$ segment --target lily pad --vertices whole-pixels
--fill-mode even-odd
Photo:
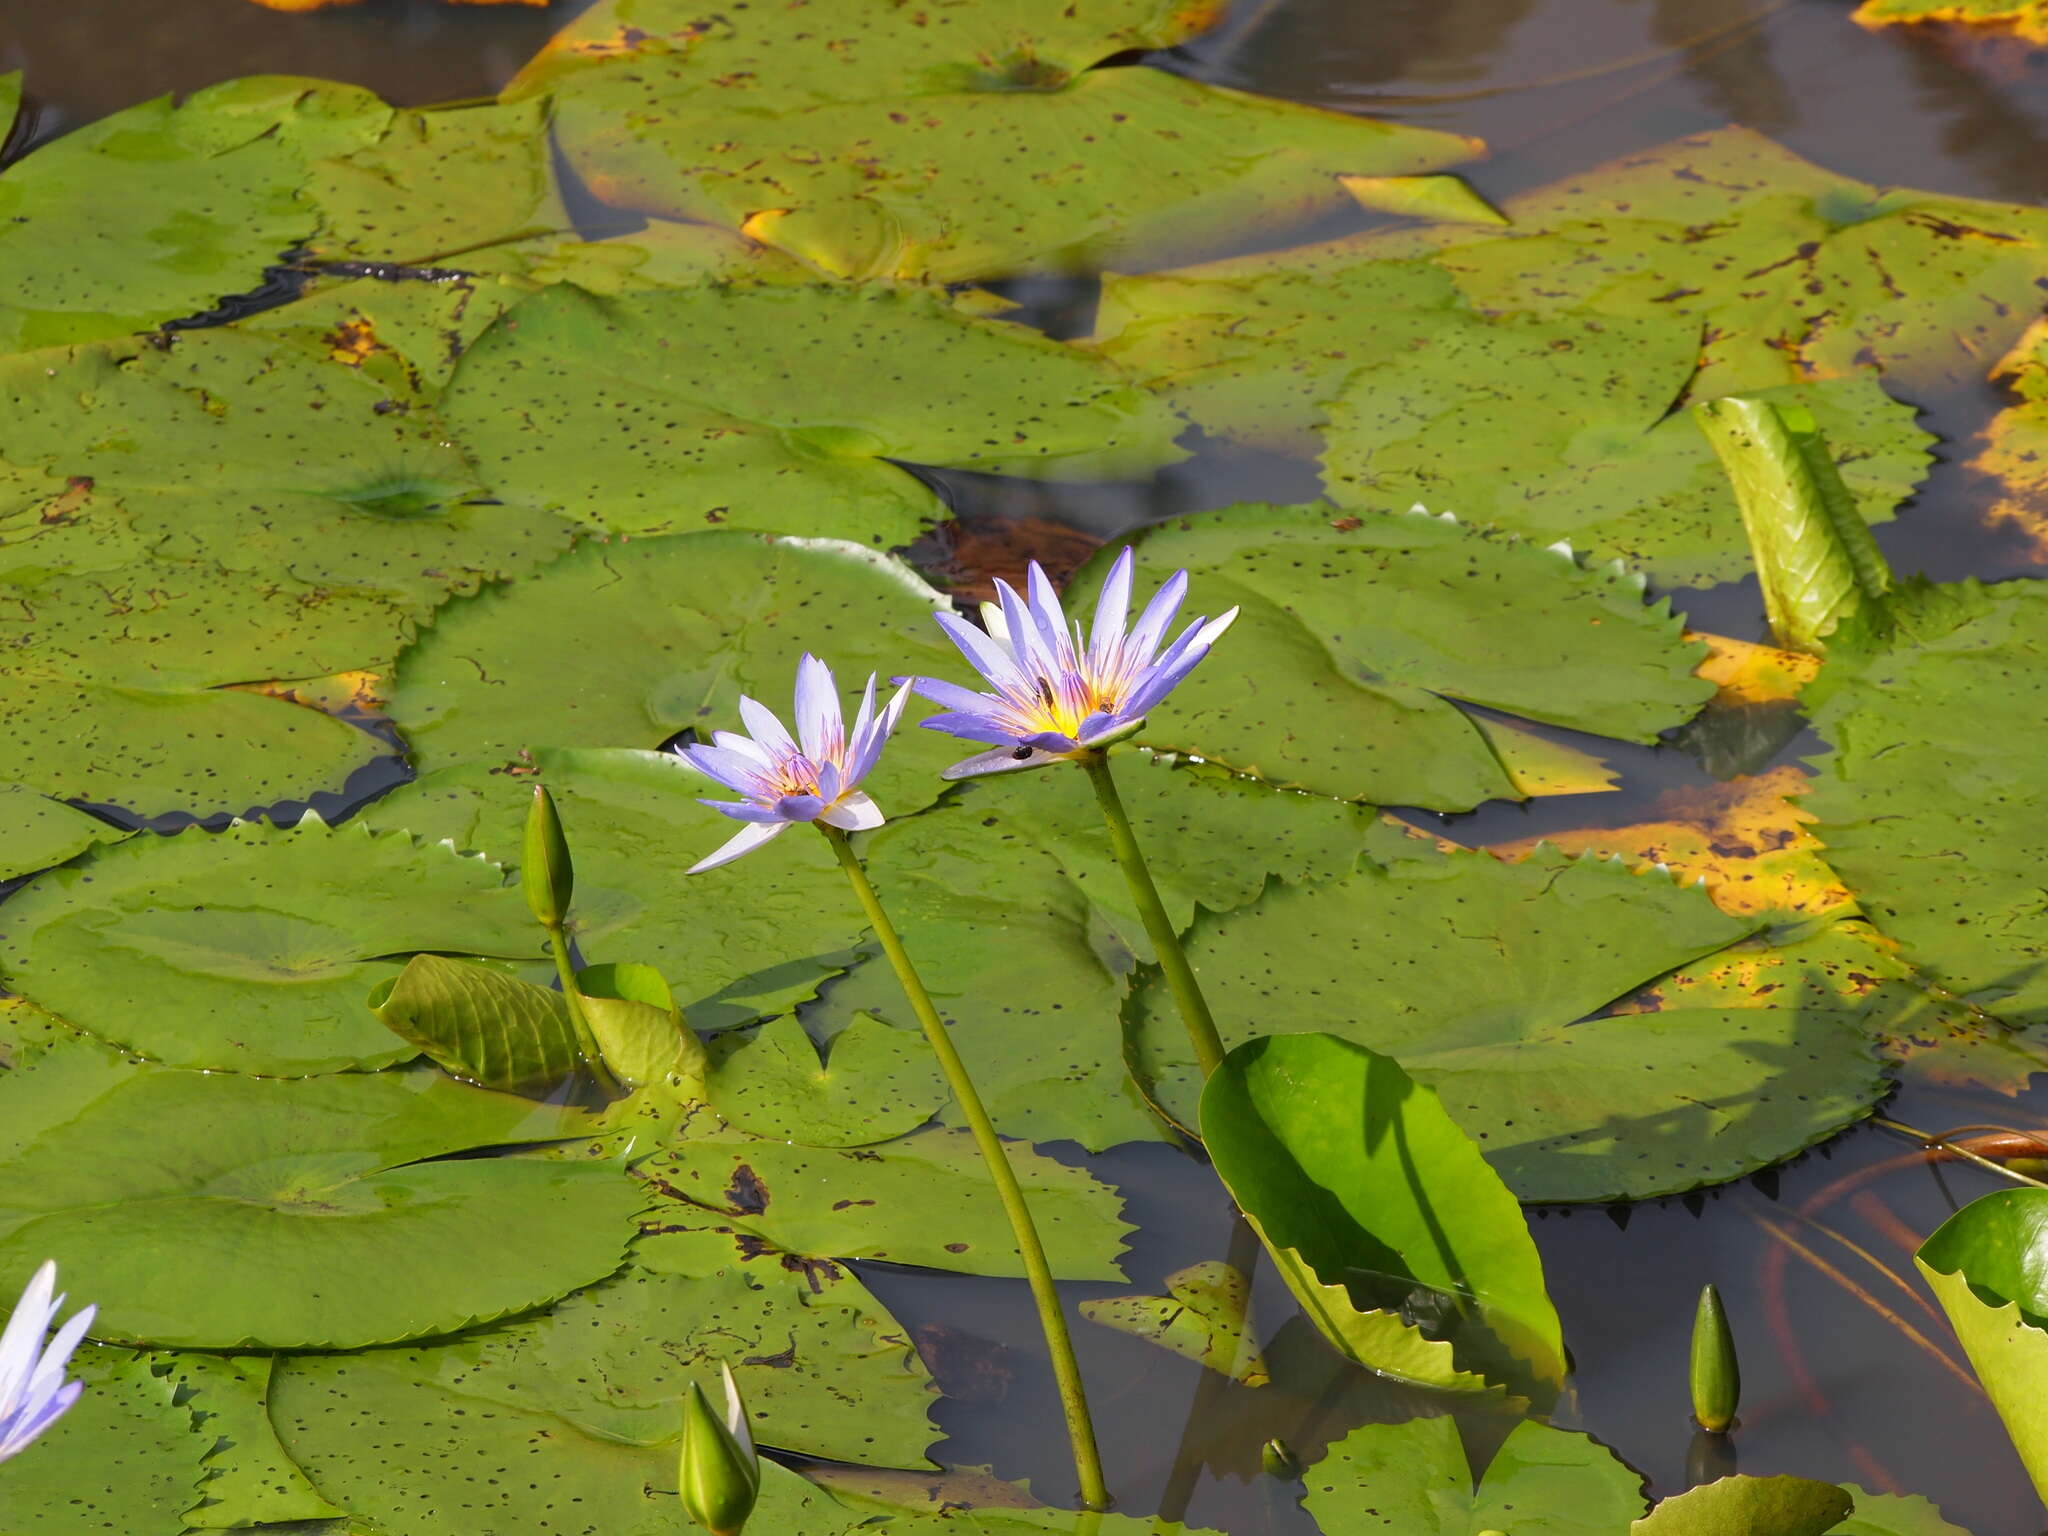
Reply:
[[[98,1338],[210,1349],[353,1348],[445,1333],[545,1304],[616,1270],[644,1195],[616,1164],[499,1157],[439,1160],[454,1152],[577,1134],[579,1115],[462,1086],[433,1072],[358,1074],[295,1081],[138,1067],[115,1079],[71,1117],[7,1152],[0,1172],[0,1288],[10,1289],[42,1258],[56,1256],[74,1293],[99,1298]],[[40,1074],[0,1078],[0,1095],[33,1094]]]
[[[1475,140],[1243,95],[1146,68],[1091,68],[1130,47],[1159,47],[1199,31],[1211,9],[1143,0],[1063,14],[1053,7],[948,16],[935,26],[921,10],[871,13],[858,28],[837,29],[808,12],[752,11],[707,23],[682,0],[609,0],[579,18],[510,89],[552,91],[557,133],[568,161],[604,201],[644,213],[725,223],[842,277],[900,276],[946,282],[1110,262],[1147,265],[1228,245],[1249,225],[1276,235],[1345,204],[1340,174],[1397,175],[1435,170],[1475,154]]]
[[[1843,1489],[1854,1499],[1854,1512],[1851,1518],[1830,1529],[1829,1536],[1972,1536],[1969,1532],[1945,1520],[1936,1506],[1920,1496],[1871,1493],[1853,1484],[1843,1484]]]
[[[394,1037],[363,1004],[372,984],[396,973],[402,956],[423,951],[527,957],[540,949],[537,930],[498,866],[400,835],[375,835],[358,825],[330,828],[311,815],[290,831],[258,823],[129,840],[34,881],[10,900],[8,985],[52,1011],[114,1043],[176,1066],[289,1075],[390,1064],[417,1054],[418,1046]]]
[[[67,1374],[87,1383],[78,1403],[36,1441],[31,1451],[7,1462],[5,1517],[10,1536],[65,1536],[101,1530],[152,1534],[179,1531],[183,1515],[200,1503],[211,1437],[195,1431],[193,1410],[176,1402],[176,1382],[127,1349],[86,1346],[73,1357]],[[64,1280],[71,1295],[80,1294],[67,1273]]]
[[[127,109],[44,144],[0,174],[0,351],[15,351],[128,334],[214,307],[223,297],[259,287],[266,269],[316,231],[320,214],[297,194],[314,159],[349,152],[373,140],[392,110],[366,90],[324,81],[257,76],[197,92],[178,105],[168,96]],[[104,217],[109,206],[124,210],[118,221]]]
[[[542,1097],[574,1076],[584,1059],[562,994],[487,965],[433,954],[415,954],[397,976],[380,981],[367,999],[371,1011],[396,1035],[458,1078],[498,1091]]]
[[[777,1141],[721,1138],[682,1142],[638,1164],[635,1171],[660,1194],[683,1205],[682,1219],[701,1224],[703,1212],[712,1212],[721,1224],[797,1255],[839,1259],[875,1259],[971,1274],[1017,1276],[1023,1272],[1008,1221],[968,1132],[934,1128],[872,1148],[810,1148]],[[1074,1280],[1121,1280],[1119,1257],[1131,1225],[1121,1220],[1121,1197],[1082,1168],[1069,1167],[1020,1144],[1007,1148],[1055,1275]]]
[[[1610,1536],[1644,1509],[1640,1479],[1594,1439],[1529,1421],[1519,1424],[1507,1437],[1475,1489],[1454,1418],[1437,1416],[1396,1424],[1368,1424],[1353,1430],[1306,1474],[1305,1504],[1324,1536],[1482,1536],[1490,1530],[1539,1531],[1545,1536]]]
[[[738,725],[737,699],[743,692],[779,708],[789,696],[799,655],[812,649],[825,656],[849,689],[873,670],[884,676],[937,666],[946,643],[929,616],[945,602],[899,562],[851,545],[723,530],[691,537],[586,545],[540,573],[450,604],[400,663],[388,705],[423,774],[452,764],[511,765],[523,751],[552,747],[657,747],[684,727],[704,734]],[[931,802],[947,749],[924,733],[903,732],[868,783],[886,813],[899,816]],[[587,670],[591,656],[606,657],[605,687],[591,690]],[[675,782],[693,799],[705,782],[677,766]],[[698,807],[707,837],[723,819]]]
[[[0,882],[57,865],[99,844],[117,841],[127,835],[120,828],[20,785],[0,784]]]
[[[2039,896],[2041,861],[2048,856],[2040,775],[2048,652],[2048,584],[2020,581],[1985,587],[1972,583],[1911,591],[1891,605],[1896,630],[1888,645],[1866,656],[1833,658],[1810,692],[1815,728],[1831,747],[1806,798],[1830,862],[1857,893],[1865,913],[1941,984],[2017,1026],[2048,1023],[2048,921]]]
[[[1691,670],[1699,655],[1665,605],[1645,603],[1640,580],[1615,569],[1588,570],[1567,556],[1428,516],[1247,505],[1159,525],[1142,538],[1146,565],[1157,574],[1187,568],[1198,612],[1243,611],[1216,654],[1156,710],[1138,739],[1154,749],[1192,754],[1278,785],[1346,799],[1452,811],[1523,794],[1487,735],[1453,700],[1547,724],[1644,742],[1681,723],[1713,690]],[[1086,589],[1093,566],[1075,578]]]
[[[1201,1100],[1200,1130],[1220,1178],[1269,1244],[1298,1253],[1324,1285],[1345,1285],[1356,1308],[1425,1317],[1459,1350],[1462,1366],[1519,1386],[1528,1381],[1560,1385],[1567,1370],[1560,1324],[1545,1287],[1542,1262],[1513,1195],[1430,1089],[1412,1080],[1395,1061],[1329,1034],[1263,1036],[1235,1048],[1209,1078]]]
[[[186,1516],[187,1529],[207,1530],[340,1517],[346,1513],[325,1499],[284,1451],[269,1420],[267,1403],[276,1357],[263,1355],[222,1356],[189,1351],[153,1357],[159,1369],[167,1372],[194,1418],[198,1432],[210,1442],[202,1502]]]
[[[1145,1339],[1247,1386],[1261,1386],[1270,1382],[1270,1373],[1257,1341],[1247,1334],[1245,1324],[1252,1289],[1244,1272],[1222,1261],[1205,1261],[1165,1276],[1166,1295],[1114,1297],[1081,1302],[1079,1312],[1091,1322]]]
[[[1778,1536],[1824,1536],[1852,1513],[1852,1496],[1836,1485],[1790,1476],[1728,1476],[1663,1500],[1648,1515],[1630,1524],[1631,1536],[1747,1536],[1767,1530]]]
[[[1116,478],[1147,473],[1184,456],[1172,443],[1183,424],[1163,402],[1140,390],[1112,364],[1018,326],[976,319],[934,292],[883,285],[861,288],[715,285],[602,299],[566,285],[551,288],[520,304],[463,356],[445,405],[450,425],[489,482],[508,500],[619,533],[691,532],[722,525],[901,546],[944,513],[932,491],[892,460],[1056,478]]]
[[[1073,1139],[1092,1149],[1166,1134],[1130,1084],[1114,1022],[1133,965],[1153,956],[1084,777],[1077,770],[1049,769],[966,786],[943,808],[881,830],[865,844],[871,873],[999,1128],[1035,1140]],[[1184,927],[1200,908],[1223,912],[1257,899],[1269,872],[1301,882],[1348,875],[1365,844],[1371,817],[1359,807],[1265,788],[1206,765],[1170,765],[1134,752],[1117,757],[1120,790],[1172,920]],[[908,1030],[916,1027],[891,972],[873,961],[832,984],[807,1018],[821,1030],[868,1012]]]
[[[1864,0],[1852,18],[1864,26],[1874,28],[1886,25],[1944,23],[1979,26],[2012,32],[2024,40],[2039,45],[2048,44],[2048,7],[2039,0]]]
[[[935,1061],[922,1039],[862,1014],[834,1037],[824,1061],[800,1023],[790,1016],[767,1022],[749,1042],[718,1060],[709,1082],[711,1104],[724,1119],[755,1135],[822,1147],[851,1147],[883,1142],[918,1128],[946,1102],[947,1090]]]
[[[2048,322],[2036,321],[1992,371],[1993,378],[2010,392],[2012,402],[1985,427],[1983,449],[1972,462],[1972,468],[1999,477],[2005,492],[1989,511],[1990,521],[2018,528],[2037,549],[2048,543]]]
[[[2048,218],[2039,209],[1873,187],[1820,169],[1751,131],[1729,127],[1636,153],[1509,200],[1507,230],[1456,222],[1378,231],[1325,244],[1106,282],[1096,344],[1164,390],[1210,432],[1285,444],[1305,442],[1347,376],[1371,364],[1399,380],[1404,353],[1429,356],[1438,338],[1480,326],[1545,331],[1562,349],[1612,320],[1654,335],[1690,328],[1701,343],[1698,370],[1663,405],[1875,372],[1902,398],[1971,382],[2017,339],[2036,310]],[[1873,442],[1841,445],[1898,459],[1924,446],[1897,418]],[[1467,379],[1445,405],[1487,410],[1485,383]],[[1546,393],[1533,361],[1518,396]],[[1544,414],[1542,430],[1555,452],[1568,443]]]
[[[2048,1415],[2037,1386],[2048,1363],[2048,1189],[2001,1189],[1975,1200],[1944,1222],[1915,1255],[1916,1266],[1942,1305],[2037,1491],[2048,1497]]]
[[[1523,1200],[1642,1198],[1726,1180],[1778,1161],[1864,1115],[1888,1088],[1874,1052],[1886,1020],[1910,1006],[1889,988],[1870,995],[1754,996],[1679,1001],[1653,1013],[1613,1014],[1609,1006],[1674,968],[1717,952],[1759,926],[1719,912],[1703,891],[1612,862],[1542,851],[1512,865],[1483,854],[1440,854],[1415,839],[1392,838],[1351,878],[1305,887],[1275,881],[1254,907],[1197,919],[1188,947],[1228,1043],[1265,1033],[1328,1032],[1390,1056],[1440,1095],[1445,1107]],[[1183,1125],[1195,1125],[1197,1080],[1170,997],[1152,980],[1133,999],[1130,1024],[1134,1066]]]

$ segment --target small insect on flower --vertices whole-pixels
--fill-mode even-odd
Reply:
[[[1078,620],[1070,626],[1051,583],[1035,560],[1029,567],[1026,598],[998,579],[999,603],[982,605],[986,633],[951,614],[940,612],[935,619],[995,692],[982,694],[934,677],[912,678],[915,691],[948,711],[921,722],[925,727],[996,747],[944,770],[947,780],[1035,767],[1080,756],[1136,733],[1146,714],[1189,674],[1237,617],[1236,607],[1214,620],[1195,619],[1163,651],[1160,644],[1182,605],[1188,584],[1185,570],[1170,578],[1127,630],[1133,568],[1133,553],[1127,547],[1114,562],[1100,589],[1092,635],[1084,635]]]
[[[749,825],[687,872],[693,875],[729,862],[771,840],[792,824],[820,821],[849,832],[879,827],[885,819],[873,800],[859,789],[900,719],[910,691],[904,687],[877,713],[875,676],[871,675],[851,730],[846,729],[835,680],[828,666],[807,654],[799,661],[794,697],[797,732],[794,739],[775,714],[751,698],[741,697],[738,709],[750,735],[714,731],[711,745],[691,744],[676,749],[684,763],[745,798],[737,801],[706,799],[700,802]]]
[[[56,1265],[47,1261],[37,1270],[12,1313],[0,1341],[0,1462],[10,1458],[28,1446],[75,1403],[84,1389],[81,1381],[64,1381],[64,1370],[94,1317],[97,1308],[88,1305],[75,1314],[45,1346],[45,1336],[66,1298],[55,1293]]]

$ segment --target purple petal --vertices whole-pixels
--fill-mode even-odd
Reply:
[[[33,1370],[56,1305],[52,1301],[56,1277],[55,1262],[46,1261],[34,1274],[12,1312],[4,1333],[0,1333],[0,1422],[4,1422],[20,1405],[24,1390]]]
[[[920,676],[909,679],[909,685],[919,696],[952,710],[973,713],[1002,703],[995,696],[975,691],[944,680]]]
[[[818,797],[829,804],[839,798],[843,785],[840,767],[835,762],[827,761],[818,766],[816,782]]]
[[[1062,756],[1034,751],[1020,758],[1015,747],[1005,747],[971,757],[942,770],[941,778],[950,781],[1037,768],[1066,761]]]
[[[1107,661],[1123,638],[1127,627],[1134,565],[1133,549],[1126,545],[1104,579],[1096,607],[1089,651],[1090,661],[1098,671]]]
[[[1042,637],[1052,653],[1057,656],[1069,645],[1068,624],[1057,593],[1038,561],[1032,560],[1027,571],[1028,601]]]
[[[844,720],[835,680],[829,668],[815,656],[807,654],[799,660],[795,690],[795,716],[804,754],[816,761],[837,757],[844,749]]]
[[[699,803],[716,810],[732,819],[757,823],[779,822],[784,819],[775,809],[749,801],[734,802],[700,798]]]
[[[772,770],[775,760],[766,750],[744,734],[716,729],[712,734],[712,744],[720,748],[734,752],[756,763],[759,767]]]
[[[1190,645],[1169,660],[1164,661],[1142,680],[1123,704],[1121,713],[1131,717],[1145,715],[1181,682],[1208,653],[1208,646]]]
[[[863,736],[850,745],[848,761],[841,792],[851,790],[863,780],[876,764],[883,748],[900,723],[911,694],[911,687],[907,684],[899,687],[879,716]]]
[[[873,719],[877,688],[877,675],[872,672],[867,680],[861,701],[852,727],[848,734],[849,754],[853,746],[864,741]]]
[[[874,801],[864,793],[854,793],[844,797],[823,812],[819,819],[833,826],[849,831],[870,830],[883,824],[885,819]]]
[[[680,750],[679,755],[685,763],[717,782],[744,795],[764,797],[772,793],[775,786],[761,773],[758,764],[730,749],[700,744],[692,744]]]
[[[776,811],[783,820],[791,822],[809,822],[817,819],[827,803],[819,796],[812,794],[793,794],[780,797],[775,804]]]
[[[999,689],[1009,689],[1028,696],[1033,690],[1029,681],[1010,655],[981,631],[953,614],[940,612],[934,615],[936,622],[979,672]]]
[[[1048,731],[1035,733],[1018,739],[1019,745],[1033,748],[1041,752],[1057,755],[1069,754],[1079,749],[1079,744],[1073,737],[1060,732]]]
[[[1184,600],[1188,584],[1187,573],[1183,570],[1171,577],[1148,604],[1130,635],[1126,652],[1140,664],[1149,661],[1161,638],[1172,622]]]
[[[40,1363],[28,1383],[26,1398],[32,1402],[45,1399],[56,1393],[61,1385],[65,1368],[72,1354],[84,1337],[96,1314],[96,1306],[86,1306],[73,1316],[43,1350]]]
[[[745,827],[713,853],[689,868],[686,874],[697,874],[730,862],[759,847],[785,831],[790,824],[784,820],[766,824],[756,824]]]
[[[1020,740],[1016,731],[985,715],[954,712],[931,717],[920,722],[922,728],[940,731],[964,740],[984,742],[994,745],[1008,743],[1014,745]]]
[[[25,1417],[10,1424],[0,1421],[0,1461],[9,1458],[26,1448],[77,1402],[83,1391],[83,1381],[69,1382],[36,1407]]]
[[[1076,730],[1075,738],[1081,746],[1092,746],[1101,736],[1112,735],[1123,730],[1130,722],[1123,711],[1098,712],[1087,717]]]
[[[1003,580],[997,579],[994,583],[1013,647],[1026,676],[1024,692],[1028,695],[1036,693],[1036,684],[1030,680],[1031,675],[1050,676],[1059,672],[1056,636],[1049,646],[1038,619],[1021,596]]]

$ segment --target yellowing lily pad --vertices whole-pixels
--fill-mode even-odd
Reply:
[[[1866,27],[1875,28],[1888,25],[1947,23],[1987,27],[2009,31],[2033,44],[2048,44],[2048,7],[2039,0],[1864,0],[1852,18]]]
[[[1255,1339],[1245,1332],[1251,1285],[1243,1272],[1222,1261],[1205,1261],[1166,1276],[1167,1295],[1115,1297],[1081,1302],[1079,1310],[1090,1322],[1143,1338],[1247,1386],[1263,1386],[1270,1380],[1269,1369]]]

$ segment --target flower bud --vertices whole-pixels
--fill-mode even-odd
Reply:
[[[1733,1426],[1740,1395],[1740,1373],[1734,1342],[1716,1287],[1710,1283],[1704,1286],[1698,1304],[1691,1343],[1690,1386],[1694,1417],[1702,1428],[1719,1435]]]
[[[724,1373],[728,1414],[721,1420],[696,1382],[692,1382],[683,1402],[684,1418],[679,1467],[679,1491],[687,1514],[711,1536],[739,1536],[755,1506],[759,1485],[759,1466],[739,1393],[728,1366]]]
[[[1262,1470],[1269,1476],[1282,1481],[1294,1480],[1301,1475],[1300,1461],[1282,1439],[1274,1438],[1266,1441],[1261,1450]]]
[[[545,786],[537,785],[525,829],[521,876],[526,902],[536,919],[550,930],[562,927],[570,907],[573,889],[573,868],[566,838],[556,808]]]

